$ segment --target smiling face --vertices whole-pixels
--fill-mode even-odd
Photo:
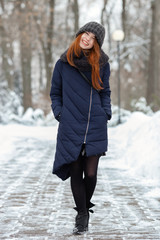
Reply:
[[[90,49],[92,48],[95,40],[95,35],[93,33],[89,32],[84,32],[81,37],[80,42],[80,44],[79,44],[81,48],[85,50]]]

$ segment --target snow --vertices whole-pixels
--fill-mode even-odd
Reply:
[[[124,69],[129,73],[132,72],[132,69],[130,64],[129,63],[125,63],[124,65]]]
[[[40,139],[50,140],[54,140],[56,139],[57,131],[57,124],[54,126],[28,126],[16,124],[11,124],[9,125],[0,125],[0,131],[1,135],[0,140],[0,145],[2,146],[5,141],[10,141],[9,138],[28,137],[32,137]],[[0,153],[3,148],[3,146],[0,151]],[[8,147],[7,147],[8,149],[10,148]]]
[[[152,116],[149,116],[141,112],[136,112],[132,113],[127,122],[110,129],[110,137],[116,139],[119,143],[119,148],[121,153],[121,157],[119,159],[118,164],[128,167],[129,173],[137,176],[144,177],[142,178],[153,180],[158,183],[160,179],[160,163],[159,159],[160,151],[159,145],[160,147],[160,110]]]
[[[11,124],[7,125],[0,125],[0,147],[1,145],[0,152],[0,161],[7,161],[9,162],[11,156],[15,155],[15,144],[17,140],[17,139],[21,138],[22,139],[30,138],[42,140],[55,141],[57,133],[57,125],[50,127],[51,126],[46,127],[42,126],[28,126],[17,124]],[[24,140],[24,145],[25,143],[25,141]]]
[[[24,9],[26,5],[23,3],[21,3],[21,8]]]
[[[113,61],[110,63],[111,69],[111,70],[116,71],[118,70],[118,62],[117,61]]]
[[[138,110],[138,111],[142,111],[142,112],[147,114],[148,115],[152,116],[153,114],[153,112],[150,106],[147,106],[147,103],[145,98],[144,97],[140,97],[142,98],[139,98],[139,100],[132,100],[131,104],[133,111]]]

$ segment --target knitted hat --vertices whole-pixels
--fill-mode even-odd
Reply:
[[[105,28],[100,24],[96,22],[90,22],[86,24],[80,28],[76,34],[76,37],[80,34],[84,32],[93,32],[91,33],[95,34],[95,36],[100,47],[102,46],[104,40],[105,34]]]

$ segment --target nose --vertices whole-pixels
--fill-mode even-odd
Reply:
[[[90,36],[89,35],[86,35],[86,38],[89,42]]]

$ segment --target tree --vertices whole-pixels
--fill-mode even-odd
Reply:
[[[105,22],[107,25],[107,29],[108,43],[109,47],[108,48],[109,50],[108,51],[110,52],[112,48],[111,31],[111,26],[110,21],[112,13],[113,7],[114,9],[114,3],[110,10],[109,12],[107,9],[108,0],[104,0],[103,5],[103,7],[101,13],[101,24],[105,26]]]
[[[19,22],[20,44],[20,53],[22,77],[23,87],[23,102],[24,110],[28,109],[27,108],[32,106],[32,98],[31,79],[31,61],[32,57],[31,42],[31,31],[32,33],[31,26],[31,19],[27,3],[23,2],[16,1],[16,7],[18,11]]]
[[[74,0],[73,5],[74,20],[74,32],[77,32],[79,28],[79,11],[78,0]]]
[[[124,34],[125,37],[126,35],[126,0],[122,0],[122,27]]]
[[[39,42],[40,42],[44,59],[45,68],[46,74],[46,84],[45,95],[48,96],[49,96],[50,89],[50,85],[52,72],[52,67],[53,61],[52,57],[53,47],[52,43],[54,30],[54,24],[55,0],[49,0],[48,4],[48,13],[47,15],[44,11],[45,17],[48,15],[46,26],[44,26],[42,16],[43,18],[43,8],[41,11],[41,16],[32,11],[33,17],[35,21],[35,24],[37,29]],[[39,24],[39,19],[40,21],[43,24]],[[31,5],[31,9],[33,9],[33,5]],[[46,28],[46,32],[45,30]]]
[[[3,14],[1,15],[0,16],[0,39],[1,47],[2,65],[2,70],[1,72],[6,80],[9,88],[13,90],[14,86],[13,65],[13,53],[12,44],[12,40],[10,37],[10,33],[8,29],[8,20],[5,20],[6,15],[7,17],[7,12],[5,11],[5,7],[4,2],[5,1],[1,0],[0,3]],[[6,22],[6,24],[3,23]]]
[[[147,100],[148,104],[152,104],[154,110],[158,110],[160,106],[160,26],[159,22],[160,16],[160,1],[158,0],[156,0],[152,2],[152,20],[151,33],[150,52],[149,64],[148,71],[147,91]]]

